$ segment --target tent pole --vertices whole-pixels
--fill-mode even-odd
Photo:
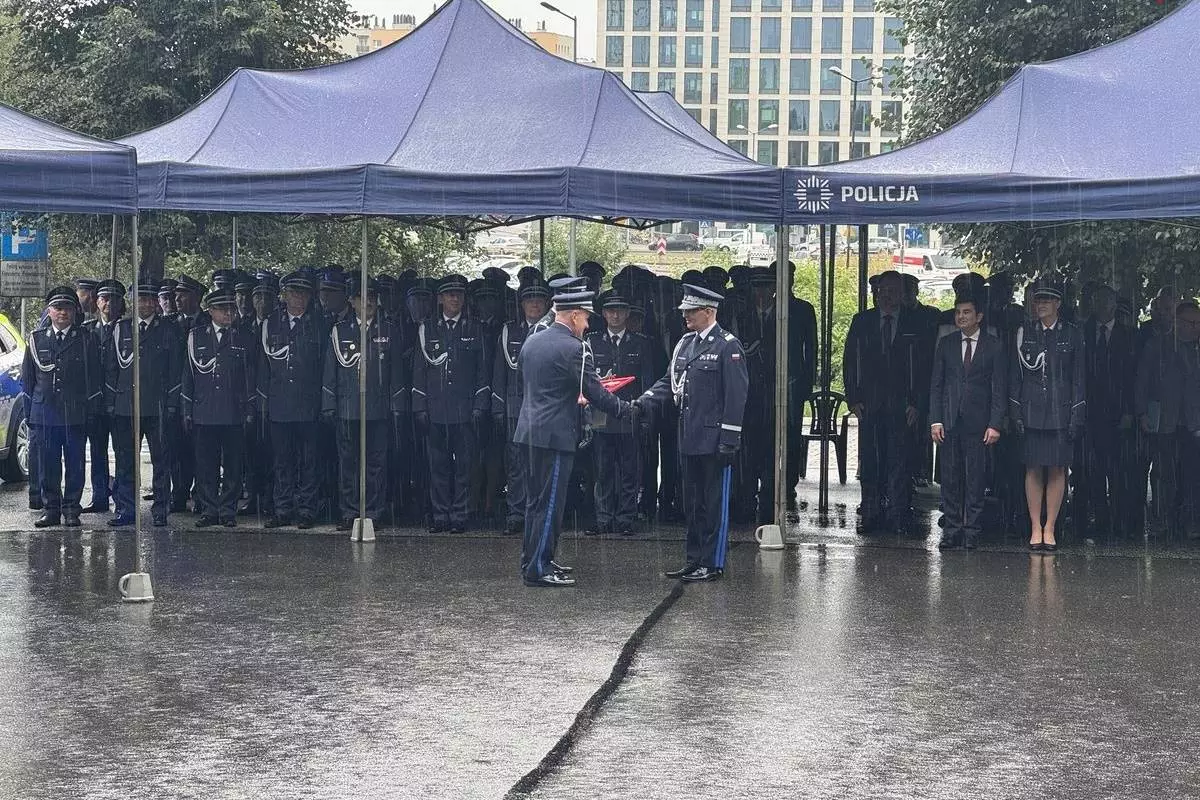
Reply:
[[[867,295],[869,259],[868,242],[868,225],[858,225],[858,312],[866,311],[867,305]]]
[[[539,269],[542,270],[544,276],[545,264],[545,219],[544,217],[539,220]]]
[[[238,244],[239,240],[238,231],[238,218],[235,214],[232,218],[232,267],[234,270],[238,269]]]
[[[131,317],[132,345],[133,354],[131,383],[133,459],[132,495],[134,499],[134,537],[135,565],[133,573],[122,576],[118,585],[122,595],[122,600],[128,602],[146,602],[154,600],[150,576],[145,570],[142,539],[143,515],[141,496],[141,433],[140,328],[137,307],[137,288],[139,265],[139,219],[136,214],[131,217],[132,242],[131,249],[131,285],[134,302]]]
[[[821,390],[828,393],[831,383],[831,360],[830,355],[833,306],[831,302],[834,266],[836,262],[836,248],[837,230],[835,225],[821,226],[821,261],[819,281],[820,301],[820,336]],[[830,523],[829,514],[829,444],[830,432],[825,424],[820,424],[820,453],[817,519],[819,525],[826,526]]]
[[[774,438],[775,442],[774,477],[775,494],[774,499],[774,518],[781,531],[786,530],[786,500],[793,487],[788,485],[787,471],[788,443],[788,405],[789,323],[792,271],[789,261],[790,252],[789,229],[787,225],[776,226],[776,312],[775,415]]]
[[[570,221],[568,237],[568,269],[569,275],[573,276],[577,275],[577,254],[576,249],[578,221],[573,218]]]
[[[110,279],[116,279],[117,275],[117,248],[118,226],[118,216],[113,214],[112,219],[111,241],[110,248],[110,266],[109,275]]]
[[[366,421],[368,360],[367,356],[368,334],[368,325],[365,318],[366,314],[368,290],[369,240],[369,220],[364,216],[361,233],[361,251],[360,312],[359,316],[360,342],[358,370],[359,376],[359,501],[359,517],[354,523],[351,535],[351,541],[368,542],[375,542],[374,523],[366,514],[366,462],[367,440]]]

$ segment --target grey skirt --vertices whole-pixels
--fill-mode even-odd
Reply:
[[[1023,453],[1024,457],[1023,462],[1027,467],[1069,467],[1073,461],[1074,448],[1067,430],[1026,429],[1024,433]]]

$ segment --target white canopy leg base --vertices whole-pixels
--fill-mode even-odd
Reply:
[[[138,572],[127,574],[121,577],[118,586],[123,602],[140,603],[154,601],[154,598],[150,573]]]
[[[374,542],[376,539],[373,520],[369,518],[355,518],[351,534],[351,541],[360,542]]]
[[[758,543],[761,550],[783,550],[785,547],[780,526],[775,524],[766,524],[758,527],[755,532],[755,538]]]

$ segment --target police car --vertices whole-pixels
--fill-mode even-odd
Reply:
[[[24,401],[21,397],[20,373],[25,349],[25,343],[19,331],[5,315],[0,314],[0,477],[6,482],[26,481],[28,477],[29,432]]]

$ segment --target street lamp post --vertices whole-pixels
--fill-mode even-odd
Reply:
[[[739,124],[734,126],[734,130],[741,131],[748,134],[751,142],[750,147],[752,154],[752,158],[757,161],[758,157],[756,146],[757,140],[757,136],[762,133],[778,130],[778,123],[772,123],[753,131],[748,130],[747,126]]]
[[[858,307],[860,311],[866,310],[867,298],[868,274],[868,257],[867,242],[869,234],[868,225],[858,225],[859,264]],[[828,70],[832,74],[852,83],[852,96],[849,159],[855,159],[855,150],[857,126],[856,121],[859,84],[871,81],[871,75],[861,78],[854,78],[847,74],[839,66],[833,66]],[[847,263],[850,257],[849,249],[847,249]]]
[[[573,276],[577,274],[577,259],[576,248],[578,225],[578,220],[573,217],[570,221],[568,237],[568,273]],[[572,21],[572,51],[573,61],[577,63],[578,59],[577,47],[578,43],[577,33],[578,29],[578,22],[577,17],[566,13],[551,3],[542,1],[541,6],[549,11],[556,13]]]

